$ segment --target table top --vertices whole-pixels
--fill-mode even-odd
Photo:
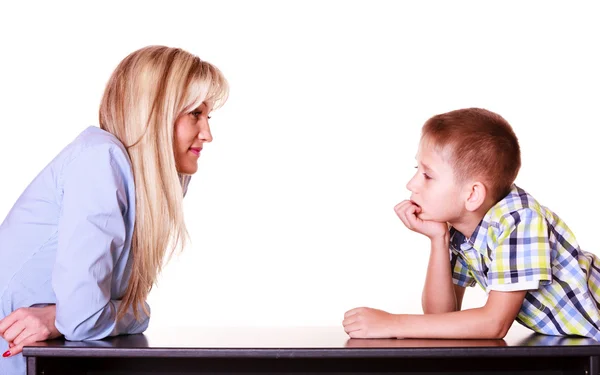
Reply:
[[[350,339],[340,327],[226,327],[188,328],[180,327],[153,329],[144,334],[120,336],[96,341],[75,342],[60,340],[41,342],[25,347],[23,351],[24,356],[97,357],[134,357],[229,358],[354,358],[416,357],[429,358],[452,356],[457,357],[477,357],[482,356],[507,357],[535,355],[540,356],[600,356],[600,342],[585,338],[538,335],[520,326],[513,326],[504,340],[380,339]]]

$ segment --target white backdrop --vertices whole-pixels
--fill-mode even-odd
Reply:
[[[517,183],[566,220],[584,249],[600,254],[600,243],[596,235],[600,202],[597,185],[599,156],[596,139],[600,98],[599,12],[597,2],[509,1],[111,1],[1,2],[0,9],[0,220],[38,171],[85,127],[97,124],[97,109],[107,79],[120,60],[134,50],[153,43],[181,47],[220,67],[231,84],[230,100],[211,120],[215,141],[206,147],[184,204],[192,243],[168,265],[150,297],[153,314],[151,328],[174,326],[295,326],[340,325],[345,310],[364,305],[395,312],[420,313],[420,295],[428,257],[427,239],[405,229],[392,210],[395,204],[409,196],[405,186],[412,173],[421,124],[434,114],[475,105],[501,113],[513,126],[521,142],[523,166]],[[466,307],[483,305],[486,293],[474,288],[466,293]]]

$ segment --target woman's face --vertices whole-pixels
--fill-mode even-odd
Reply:
[[[179,116],[175,123],[174,146],[174,154],[177,171],[182,174],[190,175],[196,173],[198,166],[198,162],[204,143],[213,141],[208,121],[212,108],[208,107],[206,103],[202,103],[198,108]]]

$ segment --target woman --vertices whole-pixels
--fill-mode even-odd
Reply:
[[[88,127],[70,144],[36,177],[19,198],[0,227],[0,354],[0,374],[25,374],[25,363],[21,353],[23,345],[63,336],[68,340],[93,340],[115,335],[141,333],[148,327],[150,312],[146,298],[161,269],[164,257],[183,245],[187,234],[183,218],[182,201],[189,178],[197,169],[197,162],[204,143],[212,141],[208,120],[210,112],[225,103],[228,93],[228,84],[218,68],[182,50],[160,46],[150,46],[134,52],[125,58],[114,71],[106,87],[100,108],[100,128]]]

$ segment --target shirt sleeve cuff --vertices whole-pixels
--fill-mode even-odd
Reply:
[[[500,284],[488,286],[486,292],[488,293],[493,290],[496,291],[508,292],[512,291],[529,290],[535,290],[539,288],[539,280],[534,280],[530,281],[516,283],[506,284]]]

